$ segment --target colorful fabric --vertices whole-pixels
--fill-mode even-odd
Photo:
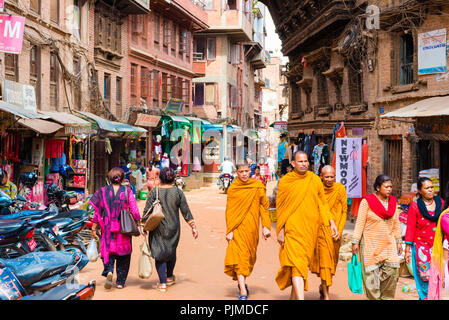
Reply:
[[[437,222],[441,213],[442,205],[443,205],[442,200],[439,196],[435,196],[434,199],[436,207],[434,213],[430,214],[427,209],[423,199],[419,197],[416,202],[418,206],[419,210],[423,217],[432,222]]]
[[[341,243],[341,238],[337,241],[333,240],[332,234],[330,226],[321,226],[319,233],[314,256],[310,268],[311,272],[316,274],[325,282],[327,286],[332,286],[332,277],[335,273],[339,258],[339,251]],[[331,188],[324,187],[325,196],[330,210],[330,219],[334,220],[341,236],[345,226],[347,214],[347,197],[345,187],[340,183],[334,183]]]
[[[321,179],[311,171],[307,171],[307,173],[302,175],[294,171],[285,175],[279,182],[276,201],[277,225],[276,229],[277,233],[284,229],[284,237],[285,241],[284,246],[280,247],[279,257],[281,267],[278,272],[276,277],[276,281],[280,289],[283,290],[292,284],[293,271],[295,268],[304,281],[305,290],[308,290],[308,269],[314,253],[319,231],[321,225],[329,226],[329,220],[330,212],[324,192],[324,188]]]
[[[108,185],[95,192],[89,202],[95,210],[93,222],[99,224],[102,230],[101,245],[101,256],[104,260],[104,264],[108,264],[110,255],[113,254],[121,256],[132,253],[131,237],[124,235],[120,233],[120,212],[124,207],[129,209],[135,220],[139,220],[141,219],[136,201],[132,190],[124,186],[120,186],[120,187],[115,195],[113,185]],[[127,193],[128,197],[125,201],[125,188],[127,188]]]
[[[246,182],[242,182],[238,177],[231,185],[228,190],[226,209],[226,235],[233,231],[233,238],[229,243],[226,251],[224,273],[236,280],[238,275],[242,275],[248,277],[252,272],[256,259],[256,253],[259,239],[260,219],[263,227],[271,228],[271,223],[268,212],[269,206],[269,202],[266,193],[266,187],[259,181],[250,179]]]
[[[429,257],[429,253],[427,249],[424,256],[422,249],[425,247],[416,248],[418,247],[413,243],[411,250],[411,260],[413,275],[415,282],[416,287],[420,300],[426,300],[428,293],[428,289],[430,274],[430,260],[424,263]]]
[[[356,223],[353,235],[352,243],[359,243],[362,237],[365,239],[365,249],[363,261],[366,268],[373,266],[385,261],[391,264],[397,264],[399,267],[399,262],[400,262],[397,250],[397,243],[402,240],[398,217],[400,210],[398,209],[393,217],[389,219],[382,219],[375,213],[371,209],[366,199],[363,199],[360,206]]]
[[[64,150],[64,144],[65,140],[61,139],[50,139],[45,141],[45,158],[61,158],[63,154]]]
[[[18,190],[16,185],[9,180],[8,180],[5,185],[0,186],[0,190],[6,194],[13,199],[15,199],[18,193]]]
[[[374,193],[373,193],[366,196],[365,197],[371,210],[382,219],[389,219],[393,217],[396,211],[397,199],[393,196],[389,196],[388,203],[388,208],[387,210],[378,198]]]

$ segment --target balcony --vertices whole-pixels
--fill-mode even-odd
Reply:
[[[209,30],[206,31],[209,33],[219,33],[221,34],[225,33],[232,38],[232,40],[240,42],[245,42],[252,41],[253,35],[252,20],[252,15],[238,10],[225,10],[208,11],[209,19],[208,21],[210,26]]]
[[[103,2],[109,5],[114,7],[121,12],[125,14],[145,14],[150,12],[150,0],[103,0]]]
[[[198,78],[199,77],[204,77],[206,74],[206,65],[208,63],[204,60],[199,60],[195,61],[194,59],[193,64],[193,72],[195,72]]]
[[[171,17],[173,21],[178,21],[192,26],[194,32],[198,32],[207,30],[209,26],[208,23],[208,13],[204,10],[205,6],[204,0],[173,0],[169,1],[165,0],[151,0],[152,11],[153,10],[160,12],[164,12],[167,16]]]

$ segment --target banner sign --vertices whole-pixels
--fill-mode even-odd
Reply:
[[[438,30],[434,30],[426,33],[422,33],[418,35],[418,73],[422,74],[443,73],[447,71],[446,39],[446,29],[440,29]]]
[[[275,121],[274,124],[274,129],[278,130],[279,131],[287,131],[287,122],[285,121]]]
[[[18,16],[12,16],[0,14],[0,52],[3,52],[16,54],[20,54],[22,50],[23,37],[24,33],[25,23],[25,18]]]
[[[10,103],[23,107],[24,109],[36,112],[37,108],[36,99],[35,88],[31,85],[23,84],[9,80],[5,79],[3,83],[4,95],[3,100]]]
[[[362,172],[361,163],[362,139],[360,138],[336,138],[336,181],[342,183],[346,189],[348,198],[362,198]]]

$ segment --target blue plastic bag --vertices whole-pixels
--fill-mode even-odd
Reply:
[[[350,261],[347,265],[348,275],[348,286],[352,293],[357,294],[363,294],[363,291],[361,262],[358,261],[358,254],[354,254],[356,255],[352,255],[351,263]]]

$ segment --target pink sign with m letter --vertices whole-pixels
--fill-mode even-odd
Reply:
[[[25,18],[18,16],[12,16],[0,14],[0,52],[5,52],[9,53],[20,54],[22,49],[23,37],[25,25]]]

